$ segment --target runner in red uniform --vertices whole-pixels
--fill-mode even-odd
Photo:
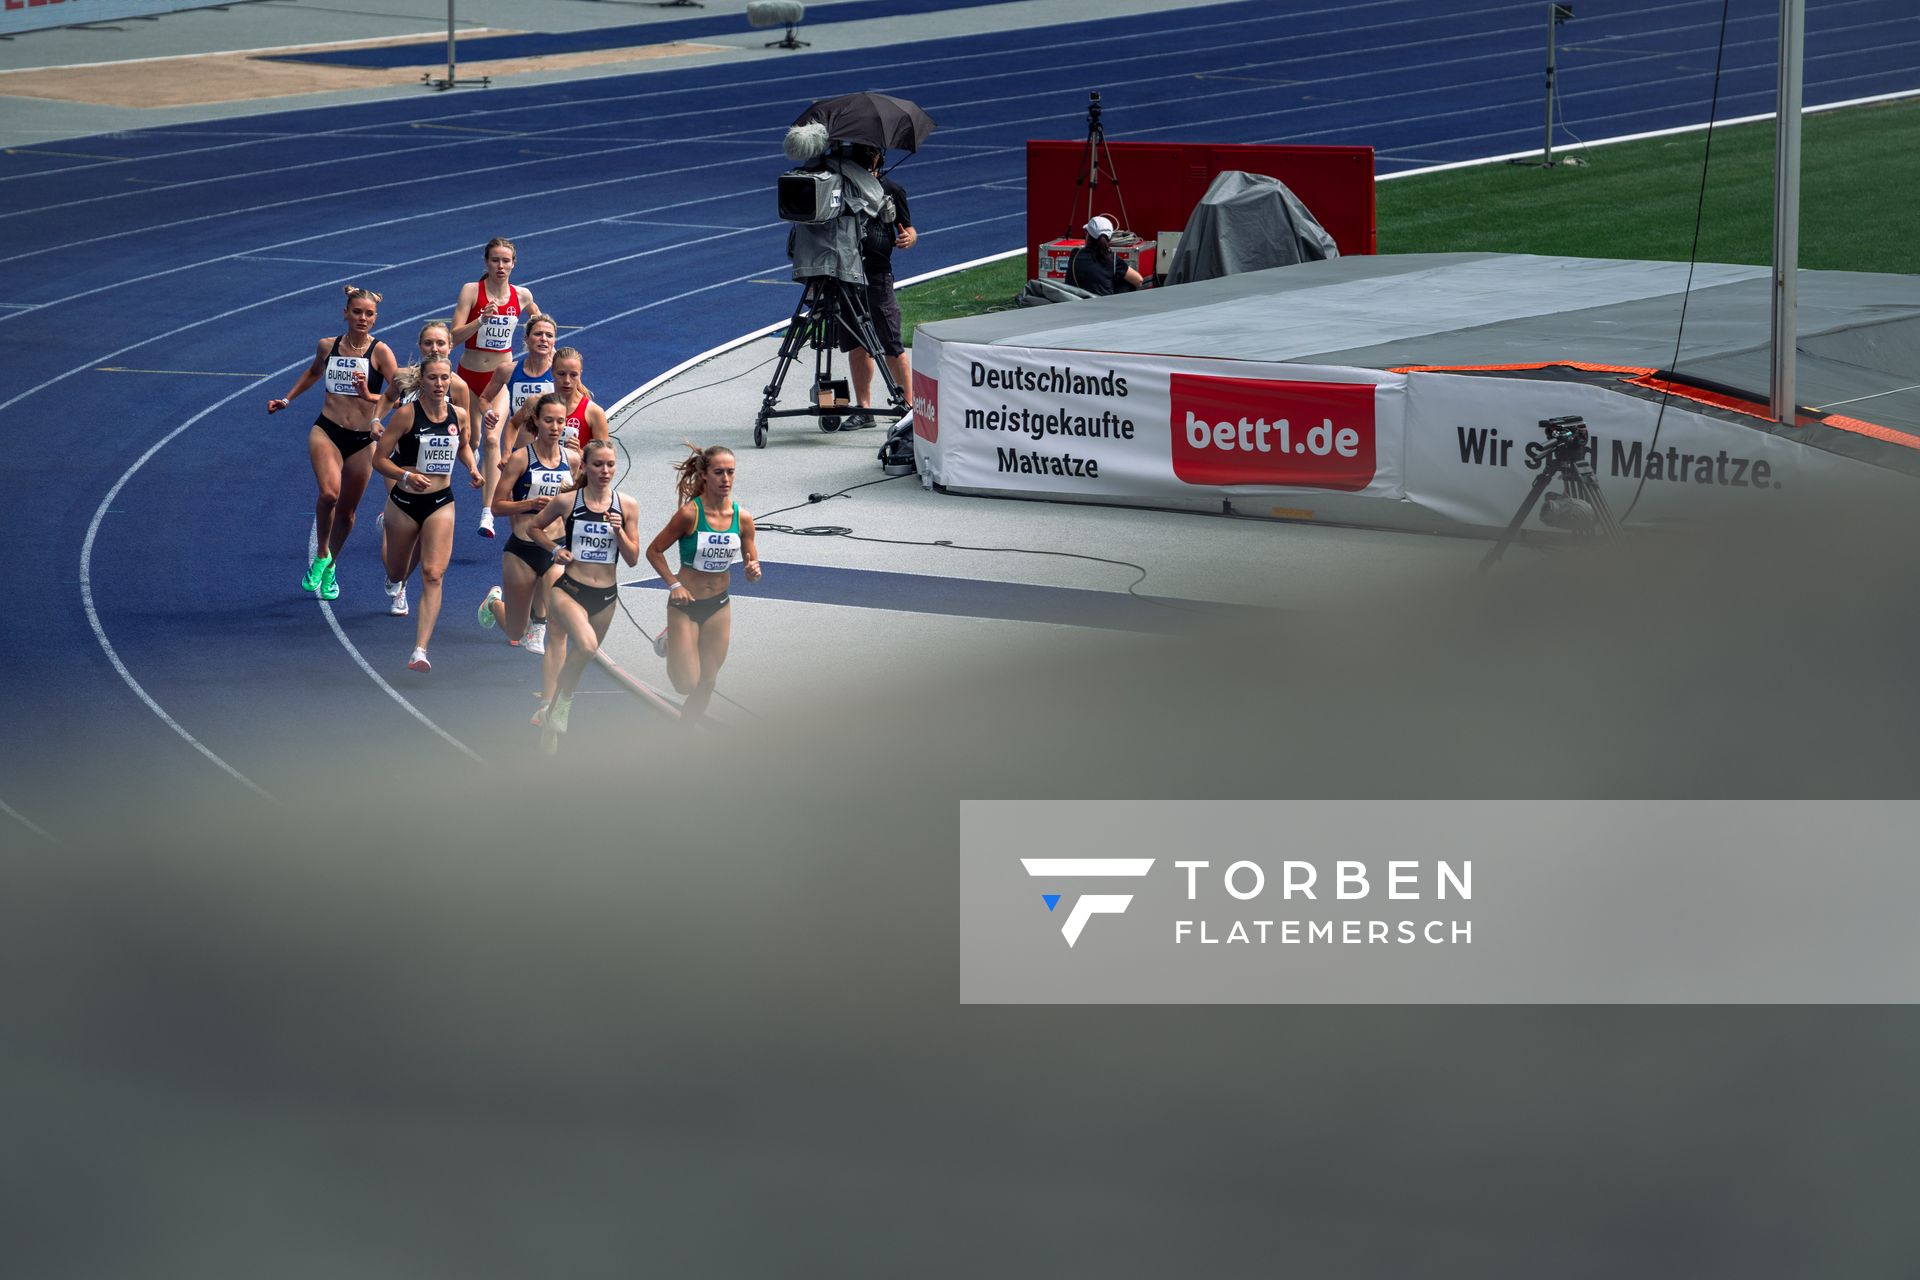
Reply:
[[[487,271],[478,281],[463,286],[456,301],[451,339],[462,344],[456,374],[475,395],[475,418],[481,417],[489,407],[498,409],[500,405],[476,402],[489,387],[496,369],[512,363],[515,331],[523,315],[531,316],[538,310],[529,289],[509,283],[517,257],[512,242],[499,236],[489,241],[484,252]],[[483,428],[480,454],[485,488],[490,493],[496,481],[500,449],[499,432]],[[494,516],[489,506],[480,517],[479,532],[488,537],[494,536]]]

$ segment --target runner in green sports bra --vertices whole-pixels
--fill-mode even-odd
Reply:
[[[729,574],[732,563],[743,561],[748,582],[761,578],[752,517],[732,500],[737,468],[734,453],[722,445],[700,450],[690,445],[691,456],[678,466],[679,509],[646,549],[647,561],[670,588],[666,626],[654,647],[667,658],[669,679],[684,699],[681,711],[683,724],[697,721],[708,705],[730,645],[731,622]],[[676,574],[668,569],[665,552],[677,542],[681,567]]]

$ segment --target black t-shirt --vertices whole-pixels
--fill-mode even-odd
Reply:
[[[883,191],[894,200],[896,219],[893,224],[883,224],[877,219],[870,220],[862,244],[863,266],[868,275],[891,275],[891,258],[898,230],[912,226],[906,191],[888,177],[880,180]]]
[[[1097,296],[1133,291],[1136,287],[1126,279],[1127,268],[1111,250],[1103,254],[1096,245],[1090,243],[1075,251],[1070,260],[1065,283],[1082,288]]]

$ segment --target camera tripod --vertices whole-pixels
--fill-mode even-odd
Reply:
[[[1612,538],[1620,532],[1618,524],[1599,485],[1585,449],[1588,435],[1584,422],[1571,430],[1560,420],[1547,420],[1540,424],[1549,434],[1548,457],[1519,507],[1499,537],[1477,567],[1482,574],[1499,561],[1553,481],[1561,481],[1562,492],[1547,497],[1548,507],[1542,511],[1542,521],[1568,530],[1574,537],[1593,539]],[[1556,500],[1563,515],[1551,519]]]
[[[1120,182],[1102,124],[1102,106],[1100,92],[1091,90],[1088,111],[1088,132],[1076,180],[1076,187],[1085,189],[1086,203],[1084,217],[1081,213],[1080,196],[1076,193],[1063,239],[1079,238],[1084,232],[1084,225],[1096,212],[1096,194],[1100,179],[1104,175],[1113,187],[1120,211],[1120,230],[1130,226]]]
[[[842,330],[860,347],[869,353],[886,388],[894,413],[906,413],[906,393],[895,381],[868,310],[864,288],[829,276],[809,277],[783,339],[772,378],[764,389],[762,405],[754,424],[754,446],[764,449],[770,418],[809,416],[819,419],[822,431],[839,431],[843,416],[862,411],[856,406],[823,406],[818,403],[820,389],[832,384],[833,359]],[[812,402],[802,408],[782,410],[775,408],[784,380],[803,349],[811,347],[816,355]]]

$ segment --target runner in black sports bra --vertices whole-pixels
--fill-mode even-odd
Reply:
[[[394,448],[374,463],[379,471],[395,482],[389,496],[383,553],[389,585],[390,613],[403,616],[409,611],[404,584],[418,546],[422,594],[416,622],[416,643],[407,666],[421,673],[432,669],[426,652],[441,605],[443,575],[451,555],[453,532],[451,477],[456,460],[464,465],[475,489],[483,484],[467,437],[465,413],[450,402],[449,389],[453,376],[451,360],[443,356],[429,356],[418,365],[418,398],[397,409],[386,433]]]
[[[559,735],[566,733],[572,698],[585,665],[595,656],[610,624],[618,592],[616,559],[632,567],[640,561],[636,506],[631,498],[612,489],[619,462],[610,440],[590,440],[583,451],[582,488],[556,496],[531,517],[533,539],[554,552],[555,560],[565,568],[550,601],[550,618],[567,636],[568,650],[553,699],[545,711],[541,748],[550,754],[557,749]],[[564,541],[556,543],[547,529],[564,516]]]
[[[339,552],[352,529],[356,509],[371,472],[372,430],[381,387],[399,371],[390,348],[372,336],[380,295],[351,285],[346,286],[346,333],[318,342],[314,359],[285,397],[268,400],[267,413],[276,413],[317,382],[324,383],[325,397],[320,415],[309,432],[308,448],[318,490],[315,511],[316,555],[302,582],[302,590],[318,592],[324,600],[337,599],[336,563]]]
[[[549,393],[535,402],[535,439],[502,462],[493,502],[495,515],[510,517],[512,532],[501,555],[502,579],[482,601],[477,618],[483,627],[499,627],[511,643],[521,643],[528,651],[546,656],[549,645],[547,628],[551,582],[560,575],[553,565],[553,552],[532,538],[532,520],[555,496],[570,490],[580,465],[580,453],[561,443],[566,417],[565,397]],[[547,703],[554,697],[565,633],[553,637],[554,654],[542,665],[542,685]]]

